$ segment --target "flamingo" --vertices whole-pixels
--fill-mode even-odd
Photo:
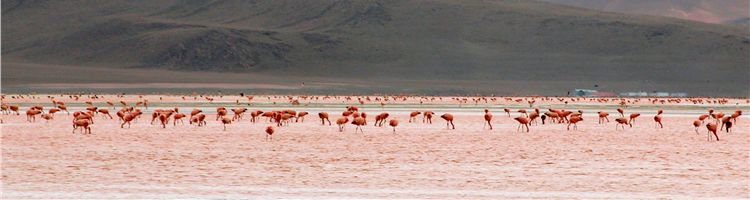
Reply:
[[[583,118],[577,115],[578,116],[573,116],[569,119],[567,129],[570,130],[570,125],[573,124],[574,126],[574,130],[577,130],[577,123],[584,120],[583,119]]]
[[[624,118],[625,117],[621,117],[614,120],[617,122],[616,127],[616,131],[618,126],[622,125],[623,129],[624,131],[625,129],[625,125],[629,125],[631,128],[632,126],[633,125],[628,123],[628,119]]]
[[[520,110],[516,111],[522,114],[522,116],[528,117],[527,111],[524,109],[519,109]]]
[[[637,117],[638,117],[642,114],[636,113],[632,113],[634,114],[630,114],[629,118],[629,122],[628,122],[631,126],[632,128],[632,125]]]
[[[738,118],[742,115],[742,111],[740,110],[738,110],[734,112],[731,116],[732,119],[735,124],[737,119]]]
[[[257,111],[254,111],[250,113],[251,117],[251,122],[255,123],[257,118],[262,114],[264,113],[264,112],[260,110],[255,110]]]
[[[190,118],[190,124],[196,123],[198,127],[199,126],[206,125],[205,117],[207,117],[204,114],[200,113],[195,115]]]
[[[321,112],[319,113],[318,114],[319,118],[321,119],[322,125],[325,125],[326,120],[329,124],[330,127],[331,123],[329,119],[329,114],[326,112]]]
[[[492,115],[487,108],[486,110],[485,108],[484,113],[485,111],[484,117],[484,121],[485,119],[486,124],[484,124],[483,128],[485,128],[488,124],[489,126],[491,131],[493,128],[491,122],[493,116]]]
[[[606,122],[609,122],[608,116],[609,114],[605,112],[598,112],[599,120],[599,124],[603,123],[606,118]]]
[[[360,127],[365,125],[365,119],[362,117],[357,117],[352,120],[352,124],[356,125],[355,132],[356,133],[358,128],[363,134],[363,129]]]
[[[79,128],[79,127],[82,128],[82,133],[84,133],[88,132],[88,134],[91,134],[91,130],[90,126],[92,123],[87,119],[78,119],[73,122],[73,129],[72,133],[75,133],[75,130]]]
[[[662,116],[660,115],[656,115],[654,116],[654,120],[656,124],[656,126],[658,126],[659,128],[663,128],[662,120]]]
[[[221,121],[223,125],[223,130],[226,131],[226,126],[227,124],[231,124],[232,123],[232,119],[227,117],[223,117],[222,116]]]
[[[339,131],[342,132],[343,132],[345,124],[348,122],[348,118],[346,117],[341,117],[337,119],[336,122],[339,127]]]
[[[163,113],[161,114],[160,114],[158,118],[159,118],[160,122],[164,129],[165,127],[166,129],[166,125],[168,122],[170,115],[166,114],[168,113]]]
[[[27,120],[28,122],[32,122],[32,119],[35,123],[36,115],[43,114],[43,111],[37,109],[31,108],[30,109],[26,111]]]
[[[45,123],[48,123],[50,119],[51,120],[53,119],[53,116],[50,114],[41,114],[41,118],[45,120]]]
[[[710,122],[712,123],[708,123],[706,126],[708,130],[708,136],[707,141],[710,141],[711,137],[710,136],[712,132],[716,138],[717,141],[719,141],[719,136],[718,138],[717,131],[718,125],[716,123]]]
[[[702,124],[704,122],[701,120],[695,120],[693,123],[694,128],[695,126],[695,130],[696,134],[699,134],[698,129]]]
[[[191,118],[196,115],[203,112],[201,111],[203,110],[197,109],[193,109],[191,112],[190,117],[191,115]]]
[[[176,126],[176,122],[179,120],[183,125],[184,123],[185,122],[181,119],[187,116],[186,115],[181,113],[177,113],[173,115],[173,126]]]
[[[53,116],[54,116],[55,113],[60,111],[60,109],[56,108],[52,108],[48,110],[48,114],[49,114]]]
[[[431,111],[425,111],[423,114],[423,123],[427,123],[432,124],[432,118],[435,113]]]
[[[375,119],[376,119],[375,126],[383,126],[383,123],[384,125],[386,119],[389,117],[389,113],[384,112],[376,116]]]
[[[20,115],[18,111],[19,109],[19,107],[14,105],[10,105],[12,106],[9,106],[9,108],[11,111],[16,113],[16,115]],[[67,113],[67,110],[65,109],[62,110],[66,110]]]
[[[526,117],[522,116],[518,116],[520,117],[516,117],[513,119],[517,121],[518,123],[519,121],[519,127],[518,125],[517,131],[521,130],[522,132],[522,127],[526,127],[527,132],[529,132],[530,131],[529,126],[530,119]]]
[[[732,126],[733,125],[731,119],[732,119],[731,116],[727,116],[721,119],[721,125],[719,131],[724,129],[726,126],[726,130],[728,134],[729,133]]]
[[[104,117],[108,116],[110,119],[114,119],[113,118],[110,114],[108,109],[98,109],[97,112],[102,114],[103,118]]]
[[[301,119],[303,120],[300,122],[304,122],[304,117],[310,113],[306,112],[299,112],[297,115],[296,120],[295,118],[295,122],[299,122],[300,118]]]
[[[271,141],[273,140],[272,136],[274,132],[274,130],[273,126],[269,126],[265,129],[266,135],[266,140],[270,140]]]
[[[234,108],[230,110],[234,113],[234,115],[232,119],[233,121],[236,120],[238,121],[242,119],[242,114],[246,112],[247,110],[247,108]]]
[[[449,130],[452,125],[452,129],[455,129],[455,126],[453,122],[454,118],[452,114],[446,113],[442,115],[441,114],[441,118],[443,118],[446,122],[447,127]]]
[[[216,121],[220,120],[218,119],[222,119],[227,115],[227,111],[226,108],[222,107],[218,108],[217,109]]]
[[[397,127],[399,122],[397,122],[399,121],[395,119],[391,119],[389,122],[389,124],[392,128],[393,126],[393,132],[395,135],[396,131],[396,127]]]
[[[128,114],[126,114],[123,118],[123,123],[121,124],[121,128],[124,128],[124,126],[127,122],[128,125],[128,127],[129,129],[131,125],[131,121],[133,121],[136,117],[137,116],[132,113]]]
[[[416,116],[417,116],[422,113],[418,111],[414,111],[410,113],[410,117],[409,122],[410,124],[413,120],[416,121]]]

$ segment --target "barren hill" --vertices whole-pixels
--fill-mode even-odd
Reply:
[[[367,85],[374,93],[380,88],[390,88],[385,92],[434,92],[444,88],[457,93],[470,92],[505,94],[560,94],[575,87],[590,87],[596,84],[614,92],[647,90],[686,92],[692,95],[750,96],[750,31],[741,27],[700,23],[676,19],[601,12],[535,1],[454,1],[450,0],[414,1],[369,1],[329,0],[307,1],[285,0],[261,1],[202,1],[186,0],[120,1],[10,1],[2,1],[2,23],[3,89],[17,89],[31,83],[63,83],[94,82],[87,75],[74,79],[61,79],[58,75],[32,81],[34,70],[23,70],[29,66],[68,66],[72,69],[111,69],[121,73],[123,69],[139,68],[140,73],[172,73],[167,70],[176,70],[183,74],[212,72],[225,72],[229,78],[247,74],[268,76],[296,84],[305,78],[334,83],[379,83]],[[187,75],[181,81],[192,82],[200,78]],[[162,80],[145,79],[136,82],[166,82]],[[246,82],[237,77],[230,82]],[[117,77],[103,81],[118,82]],[[219,78],[212,81],[225,82]]]

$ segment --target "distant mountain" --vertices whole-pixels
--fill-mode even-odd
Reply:
[[[710,23],[722,23],[729,20],[750,17],[750,1],[746,0],[542,0],[548,2],[605,11],[645,15],[649,15],[670,17]]]
[[[742,25],[750,25],[750,17],[746,18],[742,18],[731,20],[725,21],[724,24]]]
[[[590,85],[606,81],[615,89],[640,91],[647,84],[649,90],[675,90],[692,94],[748,96],[750,67],[750,32],[735,26],[706,24],[668,18],[609,13],[535,1],[373,0],[334,0],[300,1],[295,0],[243,1],[216,0],[212,1],[177,0],[113,1],[38,1],[2,0],[2,26],[3,86],[26,83],[17,78],[23,70],[5,70],[8,62],[124,69],[131,68],[266,74],[281,78],[288,76],[322,77],[334,81],[343,78],[362,78],[386,84],[391,80],[487,82],[482,91],[492,91],[500,81],[534,81],[546,84],[541,88],[515,88],[518,94],[548,94],[552,91],[565,91],[574,86],[559,83]],[[59,77],[48,77],[52,83]],[[685,84],[697,84],[682,89]]]

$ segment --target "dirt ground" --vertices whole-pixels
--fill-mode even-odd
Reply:
[[[483,128],[482,110],[472,107],[429,107],[439,115],[449,111],[456,115],[455,130],[446,129],[444,121],[437,117],[432,124],[417,122],[408,124],[408,111],[414,107],[366,107],[361,109],[371,115],[363,133],[354,133],[355,125],[348,124],[343,132],[338,132],[335,122],[342,107],[317,104],[295,109],[312,112],[305,121],[277,128],[272,141],[265,141],[264,128],[272,124],[264,120],[252,124],[247,118],[227,126],[227,130],[209,114],[207,127],[196,127],[186,123],[163,127],[149,124],[150,115],[146,115],[130,128],[120,129],[117,121],[96,116],[92,134],[71,133],[71,117],[63,113],[56,113],[56,119],[46,122],[40,119],[32,123],[26,122],[24,115],[2,115],[2,199],[29,198],[219,198],[223,199],[246,198],[426,198],[443,199],[450,198],[483,199],[513,198],[594,199],[604,198],[629,199],[670,198],[685,199],[713,198],[726,199],[750,199],[750,139],[750,119],[742,115],[731,133],[719,132],[720,141],[708,141],[705,126],[696,134],[691,124],[702,108],[665,109],[663,129],[655,128],[652,118],[656,110],[649,107],[638,108],[643,114],[631,129],[615,130],[615,122],[598,124],[594,112],[585,111],[584,120],[576,130],[567,131],[564,124],[534,125],[529,133],[516,131],[517,123],[500,109],[492,108],[494,130]],[[393,134],[391,127],[373,127],[373,115],[386,111],[401,122]],[[333,126],[321,125],[316,115],[319,110],[332,113]],[[16,101],[5,99],[11,103],[40,103],[48,100]],[[183,106],[181,112],[189,112],[193,107]],[[722,108],[724,113],[731,113],[734,109]],[[71,111],[80,110],[84,107],[72,107]],[[613,108],[607,108],[609,113],[616,113]],[[176,106],[163,103],[166,108]]]

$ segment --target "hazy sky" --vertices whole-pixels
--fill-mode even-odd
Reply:
[[[710,23],[722,23],[726,21],[750,17],[750,0],[542,0],[544,1],[594,9],[606,11],[640,14],[666,16]]]

